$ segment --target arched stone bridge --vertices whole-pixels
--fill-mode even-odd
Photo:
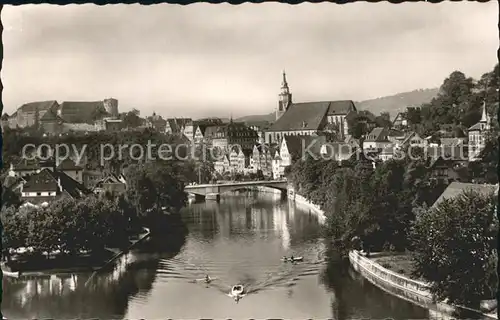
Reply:
[[[192,185],[186,186],[184,190],[188,193],[193,194],[198,198],[203,198],[209,200],[219,200],[222,193],[233,191],[250,187],[259,186],[263,186],[272,188],[280,190],[286,195],[287,187],[287,180],[272,180],[270,181],[256,181],[234,182],[214,184],[206,184]]]

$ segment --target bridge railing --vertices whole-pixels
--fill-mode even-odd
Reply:
[[[192,189],[205,187],[218,186],[224,186],[245,185],[262,185],[280,183],[287,183],[287,181],[285,180],[268,180],[266,181],[253,181],[235,182],[227,183],[207,184],[203,184],[189,185],[184,188],[187,189]]]

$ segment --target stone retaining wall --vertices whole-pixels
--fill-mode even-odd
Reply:
[[[318,217],[321,224],[324,224],[326,220],[326,216],[324,211],[322,210],[320,206],[311,202],[301,195],[297,194],[292,186],[288,185],[288,198],[303,207],[315,213]]]
[[[358,272],[366,279],[383,290],[400,298],[420,306],[447,315],[451,315],[456,309],[466,309],[459,306],[452,306],[441,302],[435,303],[429,289],[431,287],[426,283],[413,280],[384,268],[380,265],[369,259],[363,256],[358,251],[354,250],[349,252],[349,260],[352,268]],[[482,319],[497,319],[497,317],[490,315],[486,315],[476,310],[466,310],[476,313]]]

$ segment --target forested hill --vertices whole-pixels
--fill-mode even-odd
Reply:
[[[374,114],[379,114],[382,112],[389,112],[393,117],[399,112],[404,111],[409,106],[419,106],[432,100],[438,94],[439,88],[435,88],[433,89],[421,89],[389,96],[382,97],[374,99],[356,102],[356,105],[359,110],[368,110]]]

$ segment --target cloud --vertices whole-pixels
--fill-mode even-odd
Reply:
[[[475,78],[491,70],[496,62],[496,50],[499,44],[497,26],[498,3],[459,2],[435,4],[419,3],[391,4],[387,3],[317,4],[286,5],[277,3],[232,5],[224,4],[196,4],[185,6],[163,4],[154,6],[126,5],[79,5],[57,6],[46,5],[6,6],[2,9],[4,56],[2,76],[6,112],[11,112],[24,102],[49,99],[66,100],[96,100],[112,96],[120,100],[120,110],[139,108],[145,115],[154,111],[167,116],[194,116],[216,112],[225,116],[229,114],[267,113],[276,106],[282,69],[286,68],[295,101],[321,99],[344,99],[361,100],[421,88],[438,86],[453,70],[458,69]]]

